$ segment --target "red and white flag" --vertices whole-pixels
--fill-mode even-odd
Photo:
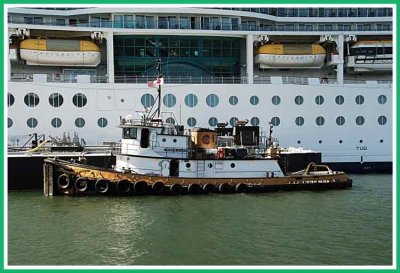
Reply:
[[[157,86],[162,85],[164,84],[164,80],[163,78],[159,78],[153,81],[148,81],[147,83],[148,87],[159,87]]]

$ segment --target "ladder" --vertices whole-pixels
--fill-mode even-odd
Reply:
[[[205,166],[205,161],[203,160],[198,160],[197,165],[197,175],[198,177],[202,177],[204,176]]]

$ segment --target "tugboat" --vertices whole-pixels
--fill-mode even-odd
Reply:
[[[148,85],[158,87],[157,108],[144,113],[138,119],[128,116],[120,119],[120,127],[122,131],[121,147],[116,157],[116,164],[111,168],[103,168],[51,158],[45,159],[44,168],[44,195],[82,195],[101,194],[136,195],[151,194],[195,194],[216,192],[223,193],[260,192],[278,190],[313,190],[350,188],[353,182],[344,172],[334,171],[325,165],[310,163],[304,170],[291,173],[283,171],[279,157],[280,149],[277,141],[273,138],[271,129],[268,137],[262,135],[258,126],[247,126],[247,120],[237,122],[234,127],[228,129],[226,123],[218,124],[216,130],[200,128],[185,130],[183,126],[163,122],[161,115],[161,87],[163,83],[163,76],[161,72],[161,62],[158,58],[157,63],[158,79]]]

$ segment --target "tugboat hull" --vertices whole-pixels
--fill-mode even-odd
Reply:
[[[46,196],[57,195],[132,195],[154,194],[158,195],[165,194],[195,194],[216,192],[219,193],[264,192],[282,190],[310,190],[343,189],[352,187],[352,181],[345,173],[341,172],[320,173],[316,174],[298,172],[294,174],[281,177],[243,178],[197,178],[169,177],[118,172],[114,170],[53,159],[46,159],[44,166],[44,193]]]

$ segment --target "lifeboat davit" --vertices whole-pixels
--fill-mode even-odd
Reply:
[[[326,54],[325,48],[317,44],[266,44],[257,48],[255,52],[255,62],[259,67],[261,69],[283,69],[281,68],[290,69],[313,68],[320,68],[323,66]]]
[[[101,54],[100,49],[94,42],[83,40],[71,40],[49,39],[25,39],[20,44],[20,56],[22,60],[25,60],[28,65],[64,66],[78,66],[95,67],[101,62]]]

